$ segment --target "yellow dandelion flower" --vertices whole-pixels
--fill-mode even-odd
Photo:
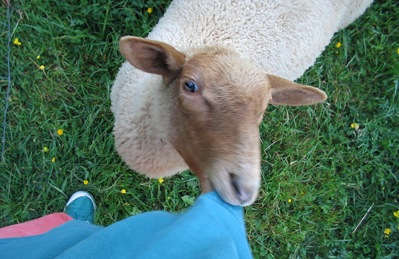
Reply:
[[[122,194],[126,194],[126,190],[124,189],[122,189],[121,192]]]
[[[48,152],[50,150],[46,147],[44,147],[43,150],[44,152]]]
[[[390,228],[386,228],[384,231],[385,234],[388,235],[391,233],[391,229]]]
[[[293,201],[290,199],[288,199],[288,202],[291,203]]]
[[[62,135],[63,134],[63,130],[62,129],[58,129],[57,133],[59,134],[57,135]]]
[[[38,54],[37,59],[40,59],[40,56]]]
[[[150,13],[152,13],[152,8],[148,8],[147,12]]]
[[[170,200],[171,199],[169,196],[166,198]],[[399,228],[399,227],[398,226],[398,228]]]
[[[385,235],[385,237],[388,237],[388,235]]]
[[[39,68],[42,70],[46,69],[45,68],[44,64],[43,66],[42,64]]]
[[[53,157],[51,161],[54,163],[56,159],[56,157]]]
[[[84,180],[83,184],[84,182],[84,185],[87,185],[89,181],[88,180]]]
[[[399,209],[398,211],[393,213],[395,217],[398,217],[399,219]]]
[[[15,39],[13,43],[16,45],[21,45],[22,43],[18,40],[20,39],[16,38]]]
[[[164,181],[162,177],[161,176],[158,180],[161,185]]]
[[[398,47],[397,52],[399,55],[399,49]]]
[[[355,130],[359,129],[359,125],[357,123],[353,123],[352,125],[351,123],[351,127],[357,129]]]
[[[339,42],[336,44],[337,49],[338,48],[340,48],[342,44]]]

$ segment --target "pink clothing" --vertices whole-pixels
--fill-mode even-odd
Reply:
[[[13,225],[2,228],[0,228],[0,238],[20,237],[36,235],[42,234],[48,231],[73,219],[73,218],[68,215],[64,213],[52,213],[54,214],[47,215],[40,218],[23,223]]]

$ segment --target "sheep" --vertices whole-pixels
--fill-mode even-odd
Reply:
[[[260,156],[259,125],[268,104],[283,105],[309,105],[325,101],[327,96],[322,90],[292,82],[300,76],[311,66],[337,30],[346,26],[363,13],[373,0],[310,1],[280,0],[270,1],[258,0],[248,1],[174,0],[153,30],[146,39],[130,36],[122,37],[119,42],[120,51],[127,61],[121,67],[116,77],[111,94],[111,109],[115,116],[114,133],[116,150],[129,167],[151,178],[167,177],[190,168],[199,179],[204,193],[214,190],[227,202],[234,205],[247,206],[255,202],[260,184]]]

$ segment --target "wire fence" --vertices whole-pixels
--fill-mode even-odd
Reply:
[[[7,82],[7,86],[5,98],[5,103],[3,119],[3,130],[1,142],[2,142],[1,159],[1,161],[4,161],[5,140],[6,138],[6,119],[8,108],[9,103],[8,102],[9,98],[9,94],[11,86],[11,81],[10,60],[10,56],[11,48],[10,50],[11,35],[10,14],[10,6],[9,1],[5,0],[6,1],[3,1],[6,6],[7,9],[6,14],[6,21],[0,21],[0,23],[2,26],[2,35],[5,31],[7,32],[7,36],[6,40],[7,44],[7,49],[6,62],[7,70],[6,75],[0,75],[0,79]]]

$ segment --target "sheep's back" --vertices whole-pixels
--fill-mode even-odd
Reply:
[[[239,53],[251,59],[267,73],[294,80],[301,76],[305,70],[314,64],[315,60],[329,43],[334,33],[354,20],[369,6],[372,0],[360,0],[356,1],[348,0],[263,0],[248,1],[220,0],[174,0],[163,17],[147,38],[168,43],[181,51],[201,44],[220,43],[234,46]]]

